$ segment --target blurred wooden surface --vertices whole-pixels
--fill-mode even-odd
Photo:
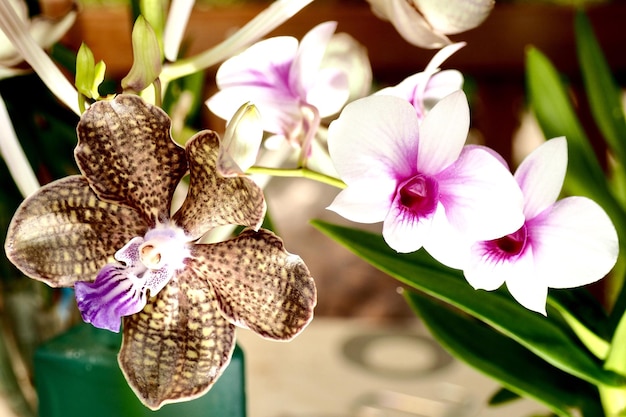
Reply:
[[[455,40],[468,41],[468,46],[451,58],[448,65],[469,73],[504,77],[522,74],[525,48],[529,45],[535,45],[553,59],[559,68],[569,73],[577,69],[573,31],[573,8],[532,4],[497,3],[490,17],[476,29],[454,36]],[[420,70],[431,57],[433,52],[415,47],[404,41],[389,23],[376,19],[366,2],[314,2],[273,32],[269,36],[287,34],[300,37],[316,24],[329,20],[338,20],[338,31],[348,32],[367,47],[375,73],[382,77],[402,76]],[[66,39],[68,44],[78,47],[84,40],[98,59],[104,59],[111,74],[124,74],[130,66],[132,57],[130,39],[131,23],[128,9],[121,7],[83,7],[74,27]],[[188,56],[206,49],[222,40],[255,16],[263,8],[255,5],[246,7],[210,8],[196,7],[189,23],[186,38],[189,43]],[[626,70],[626,56],[623,52],[626,16],[626,4],[620,2],[590,7],[588,13],[611,65],[621,71]]]

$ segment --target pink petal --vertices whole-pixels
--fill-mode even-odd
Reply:
[[[506,167],[489,152],[480,147],[465,147],[458,160],[448,169],[437,176],[439,182],[440,200],[446,209],[446,215],[449,222],[460,231],[467,234],[468,238],[475,241],[495,239],[518,230],[524,224],[524,217],[522,212],[523,196],[513,177]]]
[[[405,100],[389,96],[371,96],[352,102],[346,106],[338,119],[332,122],[329,128],[328,137],[329,152],[337,170],[343,181],[350,185],[357,182],[386,179],[408,178],[415,173],[419,132],[418,121],[413,107]]]
[[[527,218],[532,218],[554,203],[557,199],[561,190],[566,173],[567,163],[567,143],[565,137],[559,137],[547,141],[528,155],[516,170],[515,177],[524,195],[524,213]]]
[[[216,81],[219,88],[224,89],[235,85],[246,84],[258,86],[268,86],[289,85],[285,77],[296,55],[298,48],[298,40],[289,36],[279,36],[260,41],[239,54],[227,60],[221,65],[216,74]]]
[[[444,98],[438,103],[433,108],[424,119],[420,127],[420,137],[417,163],[420,171],[425,174],[434,175],[449,167],[459,156],[467,137],[470,119],[468,101],[463,91],[457,91]]]
[[[376,223],[384,220],[389,210],[395,192],[396,184],[395,180],[386,178],[377,181],[373,180],[356,182],[340,192],[328,208],[345,218],[352,221],[362,223]]]
[[[619,250],[617,234],[615,228],[602,208],[590,199],[583,197],[570,197],[559,201],[549,210],[529,223],[533,247],[536,259],[536,267],[550,288],[570,288],[588,284],[603,278],[615,265]]]

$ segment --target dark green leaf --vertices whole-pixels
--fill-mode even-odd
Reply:
[[[407,254],[399,254],[388,247],[381,236],[360,230],[334,225],[320,221],[314,221],[313,225],[327,235],[343,245],[374,266],[403,283],[448,303],[483,321],[524,346],[554,366],[573,375],[593,383],[603,383],[609,385],[622,385],[626,382],[624,377],[612,372],[605,371],[593,355],[576,341],[569,330],[563,329],[561,320],[553,320],[523,308],[518,304],[504,291],[485,292],[473,290],[463,277],[461,272],[447,268],[434,260],[424,251]]]
[[[585,416],[597,416],[602,414],[596,389],[590,384],[561,371],[546,362],[513,340],[465,314],[460,313],[425,295],[415,292],[405,292],[407,301],[416,310],[435,338],[455,356],[498,381],[513,392],[534,399],[543,404],[560,416],[572,416],[573,409],[583,410]]]
[[[498,405],[507,403],[515,400],[520,398],[519,394],[516,393],[504,387],[503,387],[494,393],[488,402],[491,405]]]
[[[622,164],[626,164],[626,123],[621,102],[621,91],[615,81],[588,19],[583,11],[579,11],[576,16],[576,40],[578,56],[581,67],[584,83],[593,116],[613,153]]]
[[[604,208],[615,225],[619,235],[622,248],[626,250],[626,213],[609,188],[608,182],[585,133],[575,113],[566,90],[558,73],[549,60],[541,52],[534,48],[530,48],[527,53],[526,69],[528,90],[531,106],[543,131],[546,138],[565,136],[568,142],[568,174],[565,181],[564,188],[569,193],[586,196],[594,200]]]

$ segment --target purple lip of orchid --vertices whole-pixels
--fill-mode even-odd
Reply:
[[[5,247],[8,258],[27,275],[55,287],[74,287],[83,319],[98,327],[118,332],[123,319],[123,339],[119,357],[120,366],[130,386],[146,406],[156,410],[164,404],[197,397],[209,389],[229,362],[234,346],[234,325],[246,327],[267,338],[287,341],[300,333],[312,319],[316,298],[315,283],[301,258],[286,251],[280,238],[265,229],[258,230],[265,213],[265,203],[261,189],[247,177],[223,178],[216,173],[219,139],[213,131],[202,131],[189,140],[184,149],[173,142],[169,132],[171,121],[162,110],[133,95],[119,95],[113,100],[94,103],[82,116],[77,129],[79,141],[74,154],[82,174],[63,178],[43,187],[19,206],[9,227]],[[249,227],[234,239],[214,244],[201,244],[197,241],[210,229],[227,223]],[[170,216],[172,196],[180,181],[189,172],[189,192],[181,207]]]

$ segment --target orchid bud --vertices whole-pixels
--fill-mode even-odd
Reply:
[[[217,169],[220,174],[225,177],[232,177],[244,175],[245,171],[255,163],[263,136],[263,129],[260,114],[256,107],[252,104],[248,102],[240,107],[227,125],[223,140],[220,144],[217,165]]]
[[[122,79],[121,84],[124,89],[130,89],[136,92],[142,91],[156,80],[160,74],[162,65],[161,54],[158,40],[154,31],[145,18],[139,15],[132,30],[133,64],[128,74]]]
[[[106,68],[105,62],[101,61],[96,64],[92,51],[83,43],[79,49],[76,60],[76,70],[75,85],[78,91],[83,95],[89,98],[96,99],[99,97],[98,87],[103,82]]]

